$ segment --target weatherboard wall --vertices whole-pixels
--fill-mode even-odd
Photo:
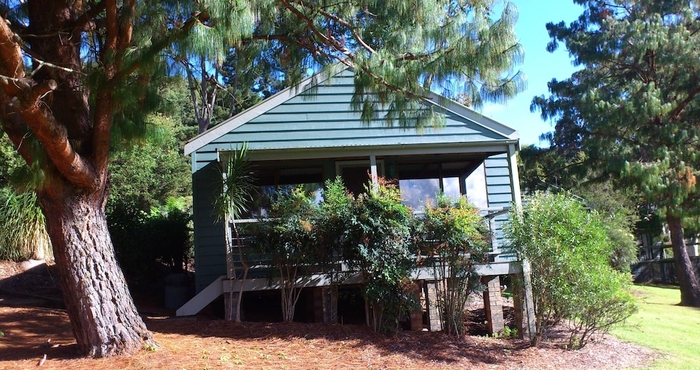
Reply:
[[[489,209],[509,208],[515,200],[511,179],[511,175],[507,153],[490,156],[484,160],[484,165],[487,197]],[[507,219],[507,214],[504,213],[494,217],[491,222],[491,228],[493,244],[492,245],[492,253],[495,262],[513,260],[513,256],[506,254],[502,254],[505,241],[503,235],[503,225]]]
[[[466,145],[509,139],[504,136],[454,112],[443,109],[435,102],[426,103],[425,109],[432,109],[445,115],[444,124],[438,128],[429,127],[419,130],[414,127],[400,127],[397,121],[391,122],[386,118],[386,111],[377,111],[377,118],[368,123],[362,121],[360,112],[353,110],[351,102],[354,90],[352,71],[346,70],[333,77],[315,88],[304,91],[279,105],[236,127],[200,148],[196,149],[196,158],[195,171],[215,159],[217,150],[231,150],[247,141],[250,151],[326,148],[340,150],[355,147],[375,147],[398,146],[433,145],[461,143]]]
[[[226,275],[225,240],[223,223],[218,218],[214,210],[214,196],[219,193],[220,175],[216,162],[211,162],[193,174],[193,199],[195,259],[195,276],[196,292],[200,291],[221,275]]]

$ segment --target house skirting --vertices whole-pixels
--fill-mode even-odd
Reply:
[[[516,325],[519,335],[524,338],[530,338],[534,333],[534,314],[531,292],[529,288],[529,264],[516,261],[494,263],[477,266],[476,270],[486,288],[483,295],[488,331],[493,334],[498,333],[504,328],[500,276],[509,276],[513,284],[513,290]],[[227,303],[226,318],[234,317],[231,300],[236,300],[240,291],[246,292],[268,290],[279,290],[282,286],[280,279],[254,278],[243,280],[229,279],[223,276],[216,280],[177,310],[176,315],[181,316],[195,315],[210,303],[223,294]],[[314,322],[337,322],[338,299],[337,286],[362,284],[361,274],[355,274],[344,278],[342,282],[332,281],[325,273],[299,277],[296,287],[312,289],[314,304]],[[432,268],[416,268],[411,277],[415,284],[417,297],[423,302],[426,320],[423,319],[423,312],[408,313],[412,330],[423,330],[438,331],[442,330],[442,325],[437,307],[436,286],[439,282],[435,277]]]

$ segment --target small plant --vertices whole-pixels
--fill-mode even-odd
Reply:
[[[518,338],[518,331],[516,328],[512,328],[509,326],[505,326],[502,331],[503,337],[508,338]]]
[[[318,253],[318,240],[314,220],[318,210],[313,201],[312,195],[304,191],[302,187],[297,187],[288,192],[278,193],[277,200],[273,203],[269,212],[270,218],[260,221],[255,232],[257,236],[252,244],[263,254],[270,257],[275,268],[277,275],[281,280],[282,308],[284,321],[293,321],[295,307],[300,295],[302,288],[296,287],[301,271],[305,266],[313,265],[317,259]]]
[[[154,352],[158,350],[158,346],[155,344],[151,343],[147,343],[143,345],[142,349],[149,352]]]
[[[432,268],[437,279],[443,283],[437,284],[438,305],[441,315],[443,330],[460,338],[464,333],[463,309],[469,294],[481,290],[481,285],[474,269],[475,263],[484,261],[488,247],[488,230],[483,218],[479,214],[476,207],[468,203],[466,198],[451,199],[443,194],[438,197],[436,205],[427,205],[423,219],[416,219],[415,233],[419,254],[423,256],[422,264]]]
[[[227,277],[233,281],[246,280],[249,270],[249,265],[245,251],[245,247],[235,221],[248,211],[248,207],[253,198],[254,190],[254,179],[251,173],[251,164],[248,158],[248,147],[245,142],[241,147],[234,151],[231,157],[226,160],[219,174],[222,180],[219,194],[215,199],[215,205],[219,219],[223,221],[226,246]],[[241,306],[243,295],[243,285],[241,284],[237,294],[236,307],[233,306],[234,299],[229,299],[227,319],[231,319],[236,322],[241,322]]]

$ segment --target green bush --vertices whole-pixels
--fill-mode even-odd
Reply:
[[[416,219],[415,236],[420,252],[424,259],[421,264],[432,268],[437,279],[444,282],[437,285],[438,304],[444,330],[459,337],[464,333],[464,307],[469,294],[481,290],[482,286],[474,269],[475,263],[484,262],[489,249],[488,238],[489,234],[487,225],[476,207],[470,204],[464,196],[454,200],[440,194],[435,205],[427,205],[423,219]]]
[[[367,193],[359,195],[353,205],[343,242],[342,258],[352,270],[359,271],[364,279],[363,294],[365,299],[367,324],[376,331],[395,331],[398,327],[399,320],[403,314],[413,308],[416,303],[412,292],[413,286],[409,278],[411,270],[415,265],[411,250],[411,229],[412,215],[409,209],[401,203],[400,192],[395,186],[380,181],[377,185],[367,184]]]
[[[293,321],[295,307],[302,289],[295,287],[304,268],[312,266],[318,259],[318,241],[314,219],[319,209],[314,203],[312,194],[304,191],[302,187],[297,187],[289,191],[279,192],[268,213],[269,218],[261,220],[252,231],[257,236],[252,243],[257,250],[271,259],[277,276],[281,279],[282,308],[284,321]]]
[[[126,201],[116,201],[111,204],[107,211],[108,226],[118,262],[125,273],[131,276],[138,276],[146,274],[159,274],[165,272],[182,272],[187,261],[192,255],[191,218],[189,213],[183,205],[172,199],[165,205],[159,208],[155,208],[149,213],[142,211],[140,205]]]
[[[353,246],[346,244],[351,241],[349,239],[348,227],[352,222],[355,209],[355,199],[353,195],[347,191],[341,177],[335,179],[326,181],[323,196],[323,200],[320,205],[317,219],[320,248],[320,256],[322,256],[322,261],[331,281],[335,281],[339,278],[338,274],[339,270],[337,264],[340,260],[344,250]]]
[[[521,257],[529,260],[532,267],[531,277],[536,321],[535,345],[546,338],[549,328],[560,323],[569,323],[571,329],[570,348],[582,348],[594,333],[608,330],[611,325],[622,321],[635,311],[634,301],[629,289],[629,276],[614,270],[609,265],[609,256],[616,247],[609,239],[606,228],[597,212],[587,210],[577,200],[564,194],[537,193],[525,199],[523,210],[514,209],[510,214],[510,219],[504,228],[509,247]]]
[[[0,260],[6,260],[23,261],[31,258],[38,259],[52,258],[51,244],[46,230],[44,216],[39,206],[35,192],[27,192],[17,193],[9,188],[0,188]]]

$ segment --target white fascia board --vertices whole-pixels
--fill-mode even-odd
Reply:
[[[429,102],[443,108],[469,120],[489,130],[512,140],[519,140],[519,134],[515,129],[497,121],[461,104],[450,99],[430,91],[426,99]]]
[[[321,72],[313,75],[305,79],[300,83],[294,86],[285,89],[256,105],[226,120],[213,128],[202,133],[192,139],[185,144],[184,153],[186,155],[192,153],[210,143],[220,137],[274,108],[295,97],[314,85],[319,85],[325,82],[348,67],[341,64],[332,65],[330,72]]]

